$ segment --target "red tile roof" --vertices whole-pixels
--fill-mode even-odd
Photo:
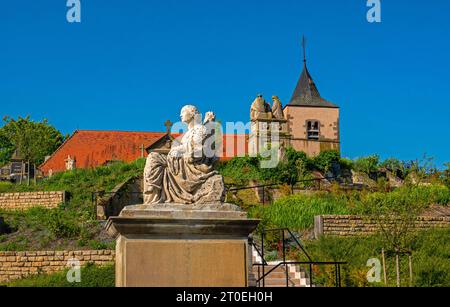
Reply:
[[[109,161],[120,160],[120,161],[131,162],[142,157],[142,145],[144,149],[144,156],[146,156],[145,149],[166,135],[162,132],[139,132],[105,131],[76,130],[74,134],[63,143],[52,155],[47,161],[40,165],[39,169],[47,176],[50,170],[54,173],[64,171],[65,169],[65,161],[69,155],[76,160],[76,168],[93,168],[104,164]],[[223,135],[223,160],[228,160],[237,155],[245,155],[248,151],[248,139],[246,135]]]
[[[223,136],[222,155],[221,160],[229,160],[237,156],[241,157],[246,155],[249,151],[248,146],[249,144],[248,135],[240,134],[225,134]]]

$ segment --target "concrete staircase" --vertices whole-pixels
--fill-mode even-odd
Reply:
[[[288,287],[311,287],[309,278],[306,276],[306,272],[299,266],[297,265],[287,264],[288,276]],[[280,265],[265,278],[265,287],[286,287],[286,270],[285,265]],[[256,280],[260,277],[262,277],[262,266],[253,266],[253,273]],[[262,260],[260,256],[257,251],[253,247],[252,255],[253,263],[262,263]],[[268,264],[264,269],[266,274],[280,263],[280,261],[275,261],[273,262],[268,262]],[[260,286],[262,288],[262,280]],[[259,273],[257,272],[259,267]]]

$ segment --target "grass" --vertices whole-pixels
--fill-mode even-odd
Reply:
[[[262,219],[265,226],[276,228],[283,227],[281,228],[302,229],[306,229],[312,226],[314,220],[314,216],[325,214],[348,214],[351,212],[343,199],[338,199],[330,194],[322,193],[312,196],[302,195],[300,194],[284,197],[276,201],[271,205],[266,207],[258,206],[251,207],[249,210],[250,217]]]
[[[40,274],[11,282],[6,286],[11,287],[97,287],[115,287],[115,268],[113,264],[101,267],[89,264],[82,268],[81,267],[80,276],[80,283],[75,282],[71,283],[67,281],[67,276],[68,270],[63,271],[51,274]]]
[[[314,260],[327,261],[344,261],[349,264],[342,266],[342,287],[376,287],[387,286],[396,287],[395,261],[393,255],[387,255],[387,275],[388,285],[383,284],[383,274],[379,283],[371,283],[367,282],[367,272],[371,269],[367,265],[367,261],[372,258],[378,258],[381,262],[381,250],[383,246],[382,240],[378,236],[346,238],[330,237],[323,237],[319,240],[308,241],[304,242],[307,250]],[[419,232],[412,248],[413,272],[413,287],[450,287],[450,229],[435,229]],[[6,286],[13,287],[114,287],[114,265],[98,267],[91,264],[81,269],[81,283],[69,283],[66,278],[67,270],[49,275],[42,274],[11,282]],[[334,266],[314,266],[314,285],[334,287]],[[401,286],[409,286],[409,269],[407,256],[402,256],[400,260],[401,268]],[[288,259],[306,260],[296,252],[291,252]],[[268,255],[267,260],[277,260],[277,253],[273,251],[266,251]]]
[[[308,251],[314,259],[322,261],[345,261],[349,264],[343,267],[342,276],[343,286],[358,287],[365,287],[396,286],[395,257],[391,254],[387,254],[387,286],[383,283],[383,274],[380,283],[368,283],[367,274],[370,268],[366,265],[369,259],[374,258],[381,260],[381,251],[383,247],[383,241],[378,235],[369,237],[344,238],[332,237],[323,237],[318,240],[305,242]],[[433,229],[418,233],[412,248],[413,286],[420,287],[450,287],[450,228],[446,229]],[[334,285],[333,272],[334,268],[316,267],[314,272],[317,274],[316,283],[330,286]],[[401,280],[401,286],[409,286],[409,270],[408,255],[400,256]],[[301,256],[298,260],[304,260]]]
[[[370,212],[371,206],[384,206],[388,207],[393,203],[401,201],[404,203],[414,205],[420,205],[426,208],[434,204],[446,206],[450,203],[450,188],[440,185],[432,185],[428,186],[416,186],[399,188],[391,192],[377,192],[373,193],[364,191],[325,193],[316,193],[312,195],[307,195],[297,194],[284,197],[277,200],[270,206],[253,205],[248,209],[250,217],[262,219],[261,227],[284,228],[289,228],[293,230],[305,230],[312,227],[314,222],[314,216],[319,215],[350,214],[354,214],[358,215]]]
[[[4,193],[12,191],[14,189],[14,185],[13,183],[0,181],[0,193]]]
[[[118,184],[132,177],[142,174],[145,162],[141,159],[131,163],[115,163],[109,166],[104,166],[93,169],[77,170],[57,174],[34,185],[1,183],[0,192],[56,191],[66,190],[69,195],[68,201],[57,208],[51,209],[34,208],[26,211],[0,211],[0,215],[4,218],[6,223],[13,229],[12,233],[4,235],[0,238],[0,250],[44,250],[48,249],[55,250],[99,248],[104,249],[114,248],[114,241],[104,231],[101,224],[96,220],[96,216],[92,201],[92,193],[96,191],[110,191]]]
[[[67,209],[86,210],[86,214],[95,219],[94,212],[91,206],[91,198],[92,192],[99,191],[111,191],[115,186],[133,176],[142,175],[145,163],[145,159],[139,159],[131,163],[116,162],[108,166],[102,166],[92,169],[78,169],[71,171],[59,173],[39,182],[35,185],[19,184],[2,183],[0,186],[0,192],[20,192],[43,191],[65,191],[69,193],[70,197],[66,207]]]

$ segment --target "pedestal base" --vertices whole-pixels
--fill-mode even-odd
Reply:
[[[248,243],[249,235],[256,227],[260,220],[246,219],[246,214],[240,211],[234,206],[229,204],[204,206],[197,208],[187,206],[166,204],[154,206],[135,206],[127,207],[119,217],[110,218],[107,227],[108,231],[118,237],[116,248],[116,286],[121,287],[244,287],[251,286],[251,247]]]

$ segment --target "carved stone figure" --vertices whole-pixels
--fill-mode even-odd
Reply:
[[[76,160],[71,158],[71,157],[69,154],[67,158],[65,161],[65,166],[67,171],[70,171],[75,169],[76,167]]]
[[[251,106],[251,109],[250,114],[251,120],[266,119],[271,119],[272,115],[270,110],[270,106],[265,100],[262,95],[258,95],[258,96],[254,101]]]
[[[210,111],[211,112],[206,112],[205,115],[204,123],[205,125],[209,123],[211,123],[215,121],[216,117],[214,113]]]
[[[279,144],[278,151],[278,157],[279,161],[284,162],[286,161],[286,150],[285,145],[283,142]]]
[[[150,153],[147,160],[144,172],[144,204],[151,204],[172,203],[179,204],[207,204],[222,203],[224,200],[225,190],[223,178],[218,172],[214,170],[213,164],[216,159],[214,150],[211,149],[211,143],[207,142],[212,133],[207,126],[213,122],[215,117],[214,113],[208,112],[205,119],[205,124],[201,124],[201,117],[197,108],[190,105],[184,107],[181,111],[181,120],[188,125],[188,130],[182,137],[181,141],[174,142],[168,156],[157,153]]]
[[[278,97],[279,96],[274,96],[272,97],[273,101],[272,112],[274,118],[277,119],[284,119],[284,115],[282,106],[281,102]]]

